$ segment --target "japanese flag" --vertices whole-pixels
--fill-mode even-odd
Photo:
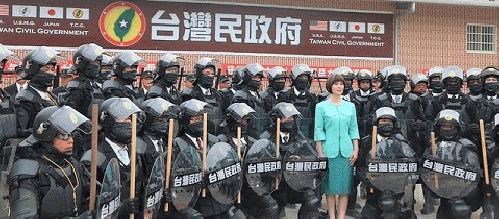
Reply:
[[[365,23],[363,22],[351,22],[347,23],[349,24],[348,28],[348,32],[357,33],[363,33],[367,32],[365,30]]]
[[[52,18],[63,19],[64,15],[64,9],[61,7],[50,7],[40,6],[40,18]]]

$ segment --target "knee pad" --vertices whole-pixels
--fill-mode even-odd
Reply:
[[[303,197],[304,202],[302,206],[310,209],[311,208],[316,208],[319,206],[320,202],[319,198],[317,196],[313,190],[308,190],[304,192]]]
[[[386,191],[382,193],[379,199],[378,205],[380,209],[384,212],[391,212],[396,210],[397,208],[397,201],[395,198],[394,193],[389,191]]]
[[[454,199],[456,200],[451,200],[451,208],[452,216],[457,219],[465,218],[469,218],[471,214],[471,208],[461,199]]]

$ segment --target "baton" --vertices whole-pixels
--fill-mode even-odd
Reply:
[[[276,125],[276,158],[279,158],[280,156],[280,129],[281,122],[280,118],[277,118]],[[279,181],[278,177],[276,177],[276,189],[278,189]]]
[[[482,150],[484,169],[485,175],[485,179],[486,185],[490,185],[490,181],[489,177],[488,166],[487,154],[485,137],[484,124],[484,123],[483,119],[480,119],[480,128],[481,138]],[[487,195],[489,195],[488,193]]]
[[[206,165],[207,147],[207,113],[204,113],[203,116],[203,145],[204,143],[202,150],[202,163],[203,177],[204,177],[206,169]],[[206,188],[203,188],[202,193],[202,197],[206,197]]]
[[[371,159],[374,159],[376,155],[377,145],[377,126],[373,126],[372,134],[371,151]],[[370,193],[374,193],[374,192],[373,188],[370,188]]]
[[[241,153],[241,127],[237,127],[237,155],[238,153],[239,162],[241,162],[241,156],[242,158]],[[237,203],[241,203],[241,195],[240,191],[239,191],[237,199]]]
[[[432,154],[435,158],[436,154],[436,148],[435,137],[435,133],[433,132],[431,132],[431,144]],[[438,189],[439,189],[439,180],[438,175],[434,175],[435,183],[435,188]]]
[[[93,103],[92,108],[92,112],[91,123],[92,127],[91,142],[91,165],[90,194],[90,198],[89,211],[91,212],[95,209],[96,191],[96,187],[97,165],[97,154],[98,124],[98,105]]]
[[[179,79],[178,86],[177,84],[177,88],[180,92],[181,89],[182,77],[184,77],[184,70],[185,72],[184,67],[183,67],[180,69],[181,73]]]
[[[130,174],[131,178],[130,185],[130,198],[133,199],[135,198],[135,187],[136,167],[136,137],[137,116],[135,112],[133,115],[132,113],[132,127],[131,146],[131,170]],[[134,215],[132,212],[130,215],[130,219],[134,219]]]
[[[173,120],[171,117],[169,120],[169,129],[167,147],[168,145],[167,154],[166,166],[165,183],[165,188],[168,189],[170,180],[171,168],[172,149],[173,145]],[[166,213],[168,210],[168,203],[165,203],[164,210]]]

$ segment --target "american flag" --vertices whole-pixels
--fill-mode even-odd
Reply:
[[[327,31],[327,23],[329,22],[325,21],[311,20],[310,23],[310,30],[323,31]]]
[[[0,17],[1,15],[8,16],[9,14],[9,5],[0,5]]]

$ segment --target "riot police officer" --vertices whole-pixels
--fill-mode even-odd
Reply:
[[[428,70],[428,74],[429,86],[432,96],[437,96],[441,94],[443,92],[444,88],[443,80],[442,75],[443,68],[439,66],[434,66]]]
[[[278,102],[287,102],[293,104],[303,117],[299,125],[304,136],[308,138],[313,139],[313,135],[315,114],[315,107],[318,101],[317,97],[314,93],[310,92],[310,88],[312,79],[312,71],[308,65],[304,64],[298,64],[292,67],[291,73],[292,87],[279,95]]]
[[[428,91],[428,79],[425,75],[421,74],[415,74],[411,79],[411,93],[416,94],[414,95],[420,96],[427,93]]]
[[[263,100],[264,104],[265,112],[269,113],[272,109],[278,102],[279,93],[285,89],[285,85],[287,77],[288,77],[287,74],[286,69],[280,66],[276,66],[276,67],[270,69],[267,74],[267,78],[269,82],[269,87],[265,90],[260,92],[260,95]]]
[[[96,80],[96,81],[102,88],[102,84],[107,80],[112,78],[113,74],[112,57],[106,54],[103,54],[102,56],[100,74],[99,72],[99,76]]]
[[[14,97],[12,96],[3,89],[0,88],[0,128],[0,145],[3,145],[5,139],[16,136],[16,127],[14,127],[16,123],[14,108]],[[14,61],[18,58],[17,55],[12,52],[0,43],[0,84],[2,81],[2,77],[7,61]],[[15,68],[18,69],[18,67]]]
[[[394,218],[413,218],[415,215],[413,209],[404,207],[401,202],[404,191],[405,184],[398,187],[389,188],[384,186],[389,184],[394,185],[398,178],[386,175],[378,179],[369,177],[369,161],[377,160],[381,162],[391,162],[395,163],[407,159],[412,159],[416,165],[415,159],[417,156],[410,146],[406,138],[397,131],[398,125],[397,117],[395,111],[389,107],[382,107],[375,112],[376,117],[374,122],[378,129],[377,136],[375,136],[377,142],[375,157],[371,158],[372,139],[372,135],[368,135],[361,139],[360,146],[360,155],[357,166],[360,170],[359,172],[363,181],[373,189],[368,194],[366,203],[362,210],[362,218],[380,218],[382,213],[394,215]]]
[[[79,77],[72,81],[66,86],[67,96],[64,102],[67,105],[77,110],[81,113],[90,117],[90,107],[92,103],[96,104],[100,104],[105,100],[103,92],[101,88],[97,83],[98,78],[100,77],[101,63],[104,51],[103,48],[95,44],[91,43],[92,44],[85,44],[79,47],[73,56],[74,63],[73,68],[79,76]]]
[[[130,192],[130,176],[131,164],[129,146],[131,142],[132,132],[132,123],[131,118],[133,113],[137,114],[137,124],[144,123],[144,114],[129,98],[112,98],[103,102],[99,108],[99,124],[102,128],[102,134],[99,136],[97,158],[97,180],[102,183],[108,163],[114,158],[118,160],[121,186],[120,192],[121,200],[121,207],[118,214],[120,218],[127,217],[132,213],[139,214],[141,200],[140,199],[145,181],[140,179],[145,178],[144,166],[144,160],[143,156],[137,156],[136,181],[136,195],[134,199],[129,198]],[[91,151],[89,150],[83,154],[81,160],[88,169],[91,164]],[[144,151],[145,145],[137,140],[137,151]]]
[[[137,87],[133,87],[133,84],[136,80],[139,65],[143,62],[142,58],[141,58],[133,52],[123,52],[114,57],[112,61],[113,69],[114,76],[116,76],[116,80],[109,80],[105,81],[102,88],[104,92],[106,99],[113,98],[127,98],[131,100],[137,105],[140,105],[143,101],[145,97],[142,94]]]
[[[482,72],[483,84],[483,88],[485,96],[483,97],[486,99],[493,102],[494,100],[498,99],[497,93],[498,91],[498,84],[499,74],[498,70],[494,67],[485,67]]]
[[[249,124],[248,135],[255,138],[264,132],[265,126],[268,124],[264,118],[266,114],[262,97],[259,95],[258,91],[261,86],[261,81],[263,77],[263,67],[258,63],[253,63],[245,66],[243,70],[243,76],[239,82],[240,86],[240,90],[236,91],[233,98],[233,103],[245,103],[256,111],[255,116],[249,120]]]
[[[42,46],[26,55],[23,62],[23,67],[25,70],[20,77],[22,79],[30,80],[27,88],[18,93],[15,99],[15,107],[17,119],[18,137],[27,137],[32,131],[33,122],[36,116],[43,108],[57,105],[56,98],[54,94],[46,89],[52,86],[56,74],[55,70],[58,55],[57,51]]]
[[[223,114],[226,107],[223,98],[222,94],[217,89],[213,88],[214,80],[218,67],[218,60],[213,59],[205,57],[196,62],[194,67],[195,77],[194,87],[185,89],[181,95],[183,101],[194,99],[209,103],[212,107],[211,111],[208,114],[209,125],[209,129],[210,133],[214,134],[218,134],[220,130],[219,126],[222,121]]]
[[[467,95],[471,100],[475,101],[482,98],[483,87],[481,73],[482,70],[478,68],[471,68],[466,71],[466,77],[467,87],[469,88],[469,92]]]
[[[291,150],[295,142],[308,139],[301,132],[299,128],[299,121],[302,117],[301,113],[291,103],[281,102],[276,105],[269,113],[271,117],[272,122],[267,131],[260,136],[260,139],[268,139],[274,142],[276,141],[277,131],[277,126],[276,121],[279,117],[281,122],[279,135],[280,143],[280,154],[284,155]],[[295,191],[289,186],[286,181],[280,182],[278,190],[272,193],[272,197],[277,201],[279,208],[279,217],[285,217],[284,208],[289,202],[293,204],[300,203],[302,204],[298,214],[298,218],[315,218],[319,215],[317,210],[320,203],[321,194],[322,192],[320,188],[312,189],[308,189],[305,191]]]
[[[253,144],[257,139],[254,138],[248,135],[248,120],[257,113],[251,107],[244,103],[233,103],[228,107],[226,111],[225,122],[224,126],[225,130],[221,135],[217,136],[220,140],[228,143],[235,148],[237,148],[237,135],[237,128],[240,127],[241,129],[241,156],[243,157],[249,146]]]
[[[86,168],[78,161],[71,156],[73,144],[72,132],[84,123],[90,120],[75,110],[67,106],[62,107],[50,106],[40,111],[34,120],[33,125],[34,132],[31,136],[38,141],[32,146],[37,152],[25,156],[15,162],[9,177],[11,217],[16,218],[63,218],[80,216],[86,211],[87,201],[89,194],[90,176]]]
[[[423,155],[421,175],[423,182],[441,199],[436,218],[440,219],[447,218],[455,218],[459,219],[466,218],[470,218],[472,212],[478,210],[481,205],[481,199],[478,185],[481,179],[480,159],[477,153],[477,148],[475,144],[469,140],[460,136],[463,129],[463,122],[459,113],[453,110],[445,109],[438,113],[433,129],[436,137],[435,148],[428,148]],[[446,167],[446,170],[451,169],[457,170],[460,174],[449,174],[449,172],[437,168],[433,168],[434,165],[441,165]],[[468,177],[461,176],[463,170]],[[443,73],[445,79],[445,69]],[[452,188],[448,187],[452,184]]]
[[[160,58],[157,63],[156,75],[154,81],[154,85],[147,94],[146,99],[150,99],[159,97],[164,99],[176,105],[181,105],[182,101],[180,93],[174,85],[176,84],[180,75],[181,68],[183,64],[184,59],[178,56],[170,54],[166,54]]]

